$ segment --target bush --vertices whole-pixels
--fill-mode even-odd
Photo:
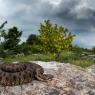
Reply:
[[[60,53],[58,57],[57,55],[57,59],[56,57],[57,61],[64,62],[68,62],[68,60],[73,59],[77,58],[76,57],[75,54],[71,51],[64,51]]]
[[[47,20],[45,21],[43,22],[45,23],[41,23],[39,31],[39,37],[38,35],[39,40],[43,43],[43,49],[46,53],[50,53],[55,54],[61,52],[62,50],[66,50],[70,49],[70,48],[72,45],[72,43],[74,35],[72,35],[72,33],[68,31],[69,30],[61,26],[56,25],[58,24],[53,25],[50,21],[51,20]]]
[[[95,45],[92,49],[92,53],[95,53]]]
[[[84,68],[88,67],[95,64],[95,62],[90,60],[83,60],[79,59],[81,60],[69,60],[69,63],[79,66],[83,67]]]
[[[24,53],[24,55],[28,55],[32,54],[32,47],[28,45],[24,42],[20,45],[21,53]]]
[[[5,58],[14,58],[14,52],[12,51],[4,51],[2,57]]]
[[[43,47],[40,45],[33,45],[32,47],[31,45],[32,51],[33,54],[38,53],[42,53],[43,51]]]

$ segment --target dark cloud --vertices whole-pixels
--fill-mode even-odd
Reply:
[[[84,0],[84,3],[83,0],[67,0],[67,1],[65,0],[60,3],[62,4],[60,4],[58,9],[57,10],[56,12],[55,10],[54,16],[58,18],[59,19],[61,20],[59,21],[65,22],[63,21],[67,22],[67,26],[70,26],[71,30],[72,28],[79,29],[79,27],[82,31],[82,29],[85,30],[91,30],[89,29],[93,26],[95,26],[95,21],[94,23],[95,19],[95,6],[93,10],[93,6],[92,8],[90,4],[89,6],[89,2],[86,1],[88,0]]]
[[[37,32],[39,25],[39,23],[46,19],[49,19],[53,21],[53,23],[58,23],[56,24],[62,25],[69,28],[69,30],[76,34],[77,36],[75,43],[78,43],[83,45],[91,47],[91,46],[95,45],[95,42],[94,44],[95,39],[94,38],[92,39],[93,35],[95,35],[95,1],[93,0],[9,0],[3,1],[5,0],[0,0],[0,18],[2,23],[4,20],[8,20],[9,23],[8,23],[7,27],[11,27],[14,25],[18,26],[20,29],[24,31],[23,37],[24,41],[25,39],[29,34],[34,33],[39,33]],[[90,38],[94,41],[92,41],[91,40],[90,45],[87,45],[87,40],[89,43],[89,38]],[[87,35],[90,35],[90,37],[89,36]]]

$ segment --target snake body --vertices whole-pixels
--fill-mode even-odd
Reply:
[[[4,63],[0,65],[0,85],[5,86],[13,86],[20,85],[31,82],[32,80],[36,79],[41,81],[45,81],[49,79],[53,78],[53,76],[48,74],[46,74],[48,75],[44,74],[44,69],[39,65],[34,63],[26,62],[24,62],[20,63],[22,62],[14,64],[12,63]]]

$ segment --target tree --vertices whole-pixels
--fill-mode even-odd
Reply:
[[[1,43],[2,34],[5,30],[2,28],[6,25],[4,24],[7,24],[7,21],[5,21],[2,25],[1,23],[0,30],[0,41]]]
[[[13,51],[15,51],[16,50],[18,45],[20,41],[20,38],[22,34],[22,31],[19,31],[17,27],[12,27],[14,28],[11,28],[7,31],[9,32],[4,32],[6,31],[2,32],[2,37],[4,38],[3,47],[4,45],[4,50]]]
[[[7,25],[7,21],[5,21],[2,25],[1,23],[0,29],[2,29],[5,25],[6,23]]]
[[[29,35],[28,39],[26,41],[27,47],[30,48],[29,51],[31,53],[38,53],[42,52],[42,46],[40,40],[38,39],[38,35],[32,34],[30,35]]]
[[[56,53],[62,52],[60,51],[65,50],[69,49],[72,45],[72,43],[74,35],[72,35],[72,33],[68,31],[69,30],[61,26],[56,25],[58,24],[53,25],[50,21],[51,20],[45,20],[43,24],[42,22],[40,25],[39,34],[39,38],[38,36],[39,40],[43,43],[43,48],[45,52],[57,54]]]
[[[20,53],[24,53],[24,55],[28,55],[32,52],[30,52],[32,48],[28,45],[27,46],[26,42],[24,42],[19,45]]]
[[[5,25],[6,23],[7,25],[7,21],[4,22],[4,23],[0,25],[0,57],[4,57],[5,56],[3,44],[2,46],[2,38],[1,40],[2,37],[2,33],[6,30],[3,29]]]
[[[32,45],[39,44],[39,40],[37,35],[33,34],[31,34],[30,36],[29,34],[28,40],[27,38],[26,42],[28,45]]]

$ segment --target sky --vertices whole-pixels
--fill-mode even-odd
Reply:
[[[22,40],[24,41],[27,39],[28,35],[33,34],[38,34],[39,24],[45,20],[49,19],[55,24],[61,25],[69,29],[69,31],[70,31],[76,35],[74,42],[74,45],[78,45],[82,47],[89,48],[95,46],[95,0],[0,0],[0,24],[7,20],[8,21],[8,25],[7,23],[6,28],[10,28],[14,26],[16,26],[21,30],[23,31]]]

